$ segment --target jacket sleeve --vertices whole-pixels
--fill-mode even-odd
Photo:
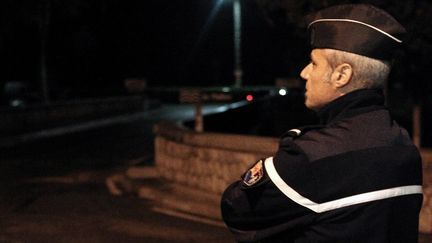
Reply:
[[[266,159],[263,163],[262,169],[263,175],[256,181],[250,180],[251,174],[259,165],[255,164],[252,168],[246,171],[241,180],[235,182],[228,187],[223,194],[221,204],[222,216],[225,222],[239,242],[252,242],[261,240],[277,234],[283,232],[285,236],[291,235],[295,239],[295,233],[300,231],[298,229],[306,226],[312,222],[315,216],[315,212],[295,202],[286,196],[275,184],[272,177],[269,175],[268,166],[270,160],[277,172],[289,177],[291,181],[297,181],[309,184],[304,186],[313,187],[313,180],[308,180],[302,165],[308,162],[307,158],[300,148],[293,143],[286,143],[281,145],[278,151],[274,157]]]

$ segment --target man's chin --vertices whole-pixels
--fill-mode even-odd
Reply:
[[[317,105],[311,104],[310,101],[309,103],[307,99],[305,99],[305,103],[304,103],[306,107],[307,108],[311,110],[315,111],[319,110],[320,107],[315,106]]]
[[[306,107],[307,108],[313,110],[313,109],[310,103],[308,101],[306,96],[305,98],[305,102],[304,103]]]

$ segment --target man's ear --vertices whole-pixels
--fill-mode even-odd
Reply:
[[[335,88],[341,88],[347,85],[351,81],[353,73],[353,69],[351,65],[347,63],[345,63],[338,65],[333,71],[332,76],[332,80]]]

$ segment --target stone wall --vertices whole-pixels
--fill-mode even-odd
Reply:
[[[197,189],[201,189],[209,192],[221,194],[228,185],[239,178],[242,172],[260,158],[265,158],[273,155],[277,148],[278,140],[274,138],[270,138],[240,135],[236,135],[212,133],[196,133],[172,124],[162,124],[155,125],[155,132],[157,135],[155,141],[155,159],[158,170],[163,178]]]
[[[421,151],[423,162],[423,186],[424,198],[423,205],[420,216],[420,231],[427,233],[432,233],[432,150],[423,150]]]
[[[220,195],[227,186],[234,181],[239,179],[241,174],[258,159],[268,157],[274,155],[278,145],[278,139],[274,138],[240,135],[213,133],[197,133],[172,123],[161,123],[155,126],[154,130],[156,134],[155,145],[155,158],[157,170],[163,178],[174,183],[213,193]],[[422,150],[422,155],[424,163],[424,202],[420,217],[420,231],[426,233],[432,233],[432,151]]]

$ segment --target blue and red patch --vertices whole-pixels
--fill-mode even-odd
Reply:
[[[264,175],[263,162],[264,161],[260,160],[246,172],[243,177],[243,183],[248,186],[251,186],[255,184],[262,179]]]

